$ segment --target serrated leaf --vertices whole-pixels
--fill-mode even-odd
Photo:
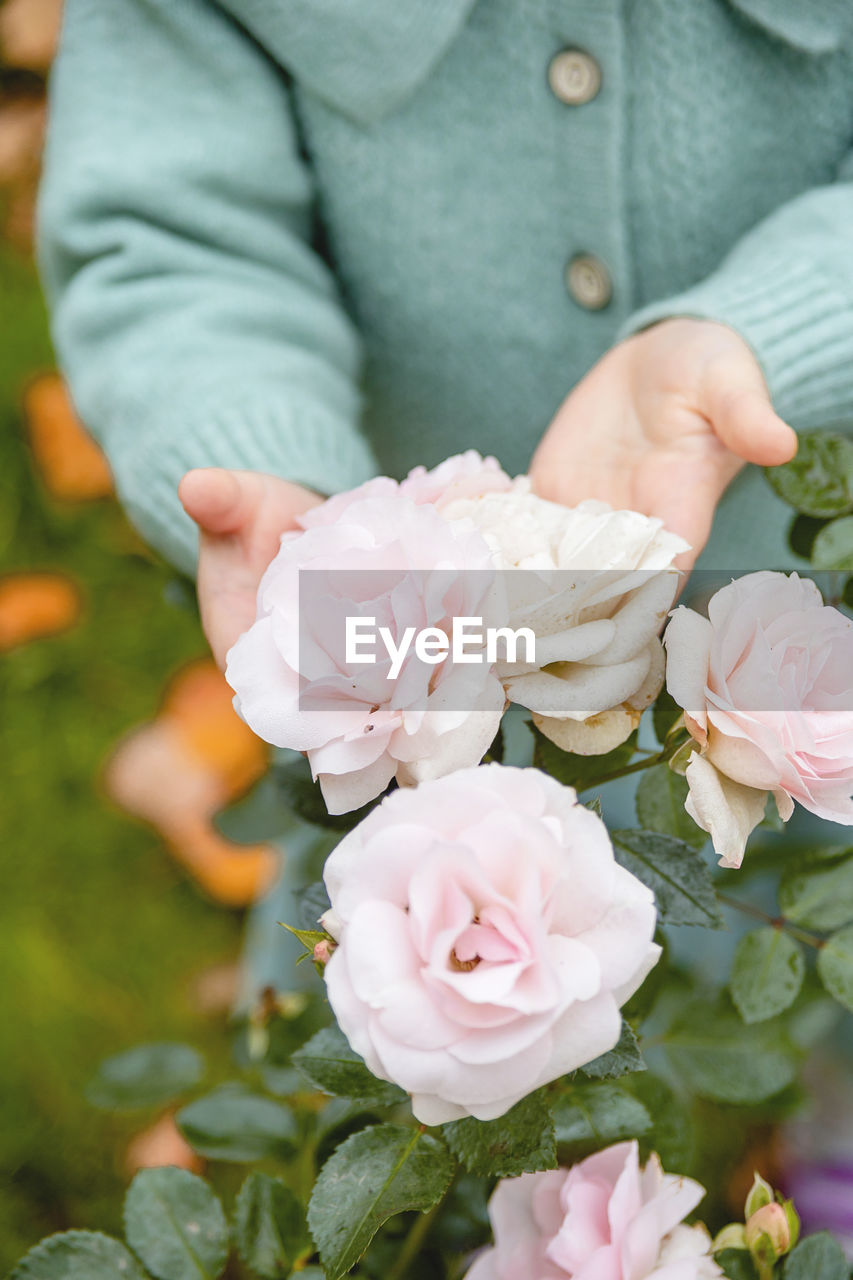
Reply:
[[[853,920],[853,850],[826,849],[814,852],[796,860],[783,874],[779,888],[779,903],[782,914],[793,922],[808,928],[829,931],[839,928]]]
[[[281,1180],[259,1172],[252,1172],[244,1182],[237,1197],[234,1219],[234,1233],[238,1253],[245,1265],[263,1280],[281,1280],[290,1274],[297,1259],[313,1251],[304,1210],[296,1196]]]
[[[606,1084],[587,1084],[574,1086],[554,1103],[554,1119],[556,1140],[561,1150],[561,1160],[575,1159],[589,1151],[598,1150],[614,1142],[629,1138],[640,1137],[652,1128],[652,1120],[645,1106],[634,1096],[618,1085]],[[569,1155],[565,1154],[564,1148],[571,1148]]]
[[[853,516],[846,516],[829,522],[817,535],[812,548],[812,562],[816,569],[831,570],[853,570]]]
[[[292,1153],[297,1135],[297,1124],[289,1108],[280,1103],[251,1092],[240,1084],[225,1084],[185,1107],[176,1116],[177,1125],[194,1150],[207,1158],[238,1162],[248,1162],[269,1157],[284,1158]]]
[[[793,520],[789,529],[787,539],[788,545],[794,554],[805,560],[810,560],[812,551],[817,534],[827,524],[827,518],[813,517],[802,514],[798,514]]]
[[[779,929],[765,927],[754,930],[742,937],[735,951],[730,982],[731,995],[745,1023],[757,1023],[776,1016],[792,1004],[800,991],[805,973],[805,961],[799,943]]]
[[[853,1011],[853,923],[832,935],[818,953],[817,967],[820,978],[829,994],[848,1010]]]
[[[757,1103],[778,1093],[793,1081],[797,1072],[799,1055],[778,1022],[745,1025],[736,1011],[724,1004],[697,1002],[687,1007],[675,1020],[664,1038],[666,1054],[677,1075],[692,1092],[715,1101],[744,1105]]]
[[[783,465],[767,468],[765,473],[772,487],[783,500],[800,512],[817,517],[829,517],[846,514],[853,509],[853,443],[844,436],[824,431],[800,433],[798,452],[795,458]]]
[[[708,838],[707,834],[699,828],[686,811],[685,804],[689,790],[686,778],[675,773],[665,763],[642,774],[636,794],[636,813],[641,826],[644,830],[672,835],[698,850],[703,848]]]
[[[94,1106],[109,1110],[129,1110],[163,1104],[172,1100],[198,1085],[205,1073],[204,1059],[194,1048],[181,1043],[152,1043],[138,1046],[104,1060],[86,1089],[86,1097]]]
[[[320,928],[320,918],[331,906],[324,882],[320,880],[311,884],[296,895],[297,905],[297,917],[295,923],[299,928],[307,930],[315,930]]]
[[[652,1119],[652,1134],[645,1139],[658,1154],[665,1169],[678,1170],[690,1166],[694,1143],[694,1119],[684,1102],[663,1079],[650,1073],[634,1074],[622,1085],[639,1099]]]
[[[746,1250],[726,1249],[715,1255],[715,1261],[720,1265],[727,1280],[758,1280],[758,1275],[750,1254]]]
[[[22,1258],[9,1276],[9,1280],[146,1280],[145,1275],[132,1255],[121,1242],[98,1232],[74,1230],[47,1237],[41,1241]]]
[[[629,1024],[623,1019],[619,1040],[613,1049],[584,1065],[580,1070],[583,1075],[593,1079],[614,1079],[630,1073],[646,1071],[646,1065],[640,1051],[636,1036]]]
[[[396,1085],[377,1079],[369,1070],[361,1057],[352,1050],[346,1038],[337,1026],[333,1025],[318,1032],[292,1056],[293,1064],[310,1083],[326,1093],[381,1106],[395,1105],[408,1100],[406,1093]]]
[[[525,1098],[503,1116],[493,1121],[481,1121],[469,1117],[443,1125],[443,1133],[450,1150],[469,1172],[480,1176],[507,1177],[557,1168],[553,1118],[546,1094],[540,1091]]]
[[[124,1222],[127,1241],[156,1280],[216,1280],[224,1268],[229,1250],[228,1227],[221,1204],[208,1184],[201,1178],[185,1170],[174,1167],[142,1169],[132,1181],[124,1201]]]
[[[790,1254],[785,1263],[784,1280],[849,1280],[850,1266],[838,1242],[828,1232],[821,1232],[803,1239]]]
[[[585,756],[562,751],[530,722],[529,727],[534,737],[534,764],[564,785],[571,786],[581,792],[596,784],[596,780],[624,767],[632,758],[636,750],[637,732],[633,732],[627,740],[609,752],[601,755]]]
[[[709,870],[695,849],[682,840],[656,832],[637,830],[622,830],[610,832],[618,862],[654,891],[660,920],[671,925],[697,925],[713,928],[723,928],[723,923]]]
[[[338,1280],[358,1262],[379,1227],[391,1216],[408,1210],[428,1210],[442,1198],[452,1179],[454,1165],[442,1141],[429,1133],[403,1126],[383,1125],[365,1128],[347,1139],[324,1165],[315,1185],[308,1211],[309,1224],[328,1280]]]

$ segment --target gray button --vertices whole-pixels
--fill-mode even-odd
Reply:
[[[609,273],[605,265],[597,258],[589,254],[579,254],[571,259],[566,270],[566,285],[572,297],[579,305],[588,310],[599,310],[607,306],[612,296],[612,285]]]
[[[593,57],[579,49],[567,49],[557,54],[551,61],[548,68],[548,82],[553,93],[563,104],[575,106],[586,104],[597,95],[601,86],[602,76],[600,67]]]

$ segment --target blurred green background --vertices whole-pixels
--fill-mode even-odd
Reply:
[[[122,1194],[130,1176],[126,1153],[129,1141],[156,1119],[156,1111],[117,1119],[93,1109],[84,1098],[85,1085],[102,1057],[144,1040],[184,1039],[204,1049],[213,1063],[227,1058],[228,979],[239,949],[240,916],[206,898],[170,853],[155,830],[126,816],[102,794],[101,768],[124,732],[155,717],[169,674],[206,650],[191,600],[136,539],[112,497],[53,496],[43,456],[37,466],[23,404],[23,393],[34,377],[53,368],[45,315],[32,258],[32,202],[38,165],[45,76],[55,39],[58,0],[8,0],[0,9],[0,228],[0,681],[0,759],[0,859],[2,863],[0,1118],[0,1273],[45,1233],[70,1226],[117,1230]],[[39,618],[41,595],[55,580],[31,577],[43,571],[71,579],[71,616],[52,627]]]

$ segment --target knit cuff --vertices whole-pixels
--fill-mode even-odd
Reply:
[[[715,321],[729,325],[748,343],[762,368],[776,411],[795,428],[829,425],[853,414],[853,299],[816,263],[779,252],[756,258],[745,272],[743,257],[736,263],[729,263],[697,285],[673,297],[654,302],[637,311],[622,328],[621,339],[668,318],[685,317]]]
[[[146,539],[182,571],[195,575],[198,547],[197,529],[178,501],[177,487],[183,475],[192,468],[213,466],[271,473],[326,495],[353,487],[376,475],[377,467],[368,444],[355,428],[315,403],[303,405],[270,399],[251,400],[232,405],[217,403],[205,411],[195,406],[192,418],[158,418],[155,427],[135,426],[136,445],[113,455],[118,492],[132,521]]]

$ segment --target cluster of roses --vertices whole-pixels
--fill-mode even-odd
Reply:
[[[622,1007],[659,959],[653,893],[616,862],[606,826],[572,791],[538,770],[481,764],[510,701],[527,707],[540,730],[564,749],[595,755],[625,741],[666,680],[693,740],[686,768],[691,816],[710,834],[723,864],[735,867],[771,793],[784,820],[797,801],[822,817],[852,823],[853,734],[847,701],[853,664],[853,624],[823,603],[813,583],[771,572],[744,577],[714,595],[707,618],[680,607],[659,639],[679,581],[674,559],[686,546],[654,520],[590,501],[571,511],[536,498],[524,477],[513,481],[491,460],[469,453],[398,483],[380,477],[303,515],[260,584],[258,619],[229,654],[227,674],[243,717],[266,741],[306,753],[332,813],[352,810],[399,784],[331,853],[324,875],[331,905],[322,922],[334,943],[324,974],[330,1002],[343,1033],[374,1074],[408,1091],[416,1118],[430,1126],[465,1116],[495,1120],[528,1094],[612,1049],[620,1037]],[[515,1276],[696,1280],[719,1275],[705,1232],[679,1225],[702,1196],[697,1184],[663,1174],[655,1160],[640,1170],[636,1146],[624,1143],[567,1170],[501,1182],[491,1202],[497,1245],[474,1264],[471,1280]],[[346,661],[343,619],[368,613],[397,638],[411,625],[444,628],[463,614],[534,629],[537,661],[425,666],[412,656],[389,681],[387,666]],[[312,616],[300,616],[300,573],[312,573]]]

